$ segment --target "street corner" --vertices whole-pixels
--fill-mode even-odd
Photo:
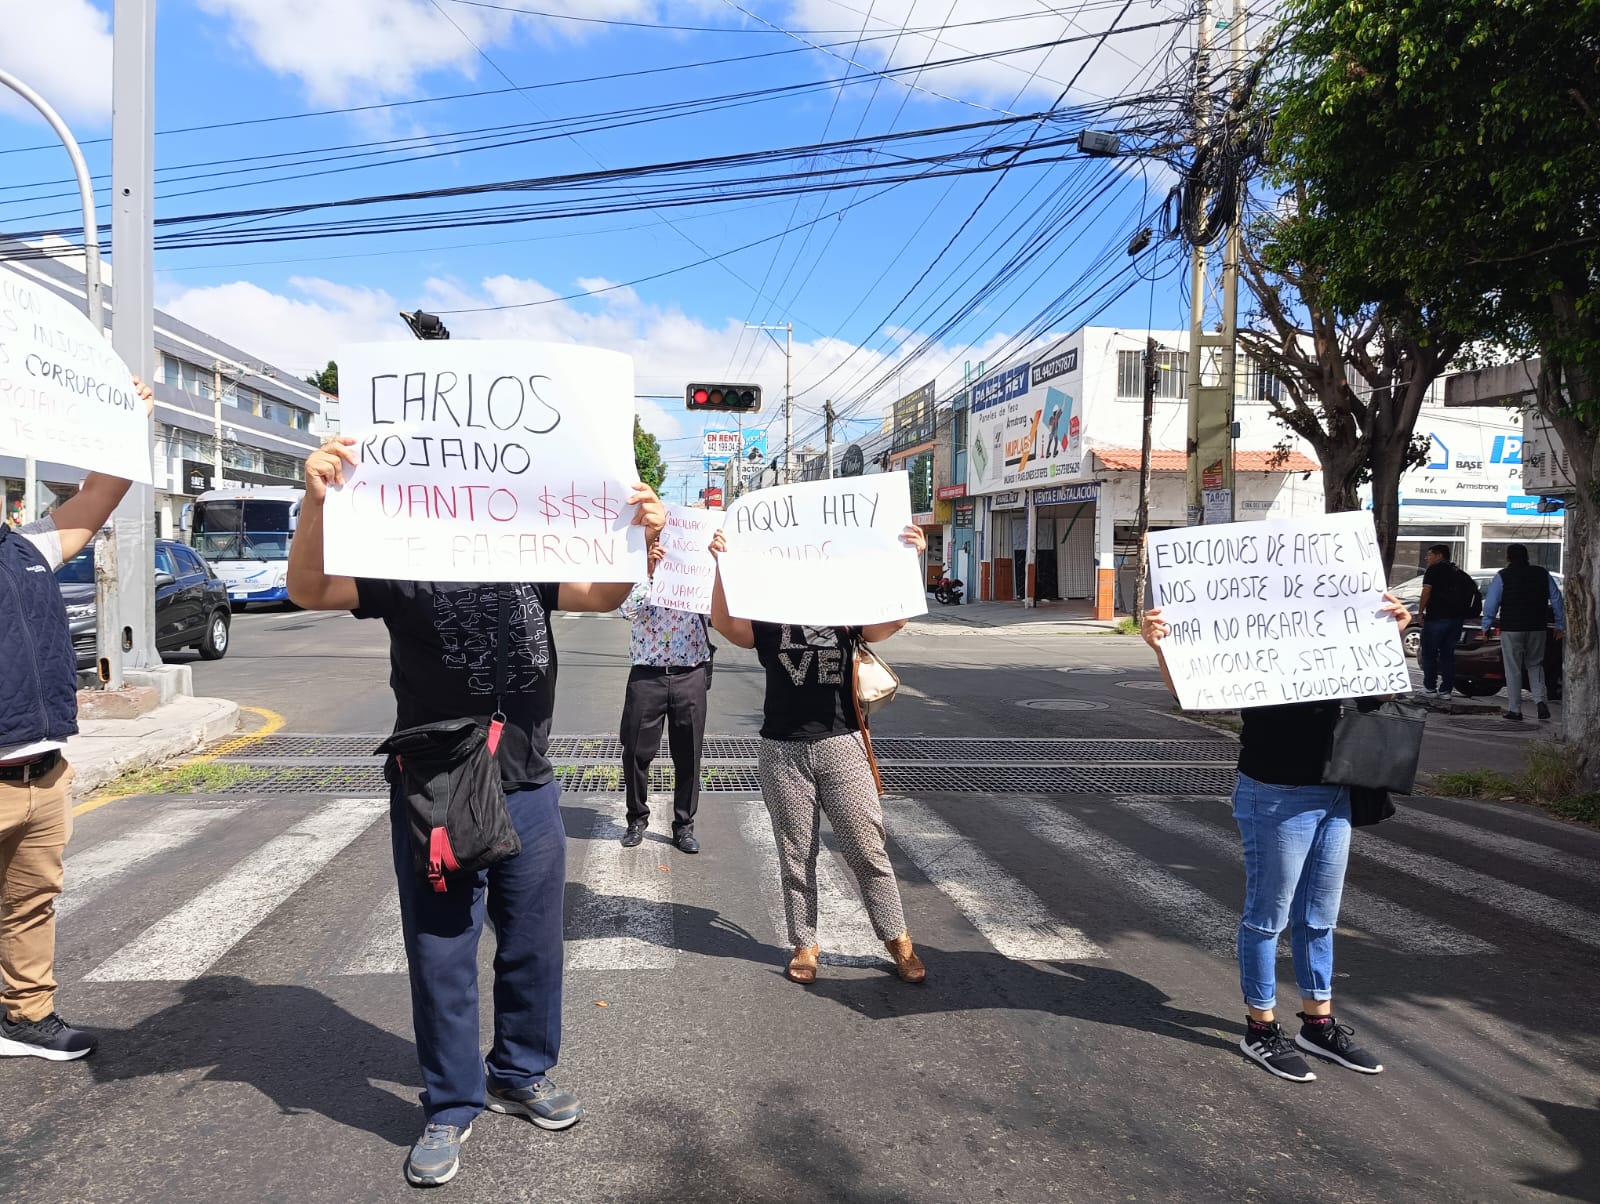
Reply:
[[[147,711],[124,718],[85,718],[80,721],[78,734],[69,739],[66,756],[74,771],[73,795],[79,814],[129,792],[118,788],[119,779],[162,767],[186,754],[207,750],[220,742],[231,741],[241,726],[241,706],[230,699],[179,697]]]

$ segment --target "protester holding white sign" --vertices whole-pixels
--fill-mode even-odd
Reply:
[[[526,1117],[546,1130],[569,1128],[584,1116],[576,1095],[549,1082],[560,1048],[566,838],[548,745],[556,697],[555,610],[611,612],[624,600],[666,518],[652,489],[632,481],[631,399],[617,396],[631,376],[610,354],[495,344],[441,360],[414,357],[414,345],[393,344],[390,366],[365,347],[354,358],[354,402],[363,436],[330,438],[306,463],[306,493],[287,571],[290,596],[299,606],[383,620],[387,628],[397,716],[394,740],[420,740],[443,730],[485,733],[470,749],[490,759],[480,775],[454,765],[437,780],[449,781],[448,810],[421,839],[411,820],[416,794],[397,756],[389,757],[393,848],[427,1121],[404,1166],[409,1183],[430,1187],[453,1177],[470,1123],[484,1108]],[[502,820],[501,860],[458,875],[449,824],[481,814]],[[495,1041],[485,1060],[479,1043],[478,942],[486,915],[496,926]],[[524,509],[544,493],[561,494],[566,531]],[[324,562],[324,510],[337,507],[341,551]],[[575,373],[586,362],[606,387],[581,393]],[[572,579],[583,568],[603,577],[599,582]],[[402,455],[385,450],[390,438],[401,441]],[[458,806],[457,789],[478,791]],[[603,515],[595,498],[611,498]]]
[[[715,534],[710,546],[719,561],[711,624],[735,646],[755,649],[766,676],[758,770],[776,841],[792,954],[786,974],[802,986],[816,980],[819,952],[817,937],[817,865],[820,817],[826,812],[844,856],[855,875],[877,936],[884,941],[902,981],[922,982],[926,972],[906,929],[900,891],[886,851],[880,786],[857,689],[857,664],[865,644],[884,641],[905,626],[905,618],[863,625],[822,625],[741,617],[748,612],[731,612],[722,567],[736,558],[731,522]],[[848,604],[865,610],[894,609],[896,582],[880,573],[870,577]],[[826,573],[795,582],[808,593],[797,601],[809,613],[830,613],[816,591],[843,587]],[[923,552],[926,537],[908,521],[898,531],[898,554]],[[794,502],[792,494],[769,512],[815,520],[816,509]],[[892,597],[886,601],[865,592],[875,583]],[[740,571],[757,571],[763,559],[753,555]],[[747,518],[743,531],[772,532]],[[843,514],[841,494],[832,493],[831,508]]]
[[[663,554],[651,570],[648,602],[654,606],[706,615],[710,613],[712,591],[717,565],[708,548],[711,537],[724,520],[721,513],[686,507],[666,505],[666,525],[657,543]]]
[[[77,732],[77,673],[73,641],[55,571],[89,545],[129,489],[130,481],[95,472],[88,475],[78,493],[45,517],[13,528],[0,521],[0,598],[7,600],[0,627],[0,843],[6,851],[0,862],[0,949],[5,971],[0,1005],[0,1056],[32,1056],[53,1062],[87,1057],[97,1047],[94,1036],[69,1025],[55,1012],[55,903],[63,885],[63,852],[72,828],[71,797],[72,771],[64,756],[68,738]],[[152,392],[134,379],[140,422],[148,421]]]
[[[13,270],[0,266],[0,448],[8,455],[46,459],[146,485],[153,481],[148,409],[130,371],[83,312],[52,291],[32,284]]]
[[[1155,651],[1165,680],[1188,708],[1240,707],[1242,724],[1233,814],[1241,833],[1247,892],[1237,942],[1242,995],[1248,1009],[1241,1051],[1275,1076],[1299,1083],[1316,1079],[1301,1052],[1368,1075],[1383,1067],[1332,1014],[1333,946],[1352,828],[1352,787],[1324,781],[1344,698],[1409,691],[1410,683],[1398,640],[1410,612],[1385,590],[1370,513],[1353,513],[1306,519],[1185,528],[1149,536],[1156,607],[1146,614],[1141,635]],[[1294,972],[1301,997],[1301,1028],[1291,1042],[1276,1019],[1277,945],[1283,929],[1290,927]],[[1377,808],[1380,819],[1383,800],[1363,800],[1363,807]]]
[[[731,614],[742,619],[824,625],[868,625],[926,614],[926,590],[918,555],[902,536],[911,523],[909,474],[901,472],[809,482],[753,491],[738,498],[726,512],[722,524],[729,550],[719,558],[719,572]]]
[[[354,438],[354,466],[327,500],[326,570],[339,576],[458,581],[637,582],[646,577],[645,540],[632,521],[628,494],[638,476],[632,452],[633,374],[630,358],[608,350],[517,341],[429,341],[358,344],[340,349],[344,433]]]

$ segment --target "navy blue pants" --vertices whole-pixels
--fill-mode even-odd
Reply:
[[[391,827],[405,947],[408,961],[415,1037],[424,1088],[422,1102],[428,1122],[466,1126],[484,1109],[485,1075],[497,1085],[516,1089],[540,1078],[557,1063],[561,1032],[566,837],[559,811],[559,787],[553,783],[508,795],[509,810],[523,846],[520,853],[443,892],[436,892],[417,874],[403,805],[391,799]],[[494,1038],[488,1057],[480,1060],[478,945],[486,914],[495,929],[497,947],[494,963]]]

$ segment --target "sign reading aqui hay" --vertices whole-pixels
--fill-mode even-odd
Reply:
[[[138,397],[130,371],[80,309],[10,269],[0,266],[0,449],[13,456],[31,456],[147,484],[152,482],[151,445],[145,403]]]
[[[703,614],[710,614],[717,562],[709,549],[710,541],[723,520],[722,512],[668,505],[666,525],[658,540],[665,554],[651,580],[649,603],[670,609]]]
[[[900,540],[911,519],[909,478],[905,471],[803,483],[753,491],[738,498],[723,515],[722,528],[729,549],[720,556],[721,579],[731,615],[739,618],[810,625],[867,625],[926,613],[925,589],[917,553]]]
[[[357,344],[339,349],[344,433],[355,438],[358,464],[326,501],[325,568],[329,574],[412,580],[471,581],[638,581],[645,577],[645,536],[626,500],[638,476],[633,457],[633,370],[629,357],[606,350],[518,341],[422,341]]]
[[[1154,602],[1170,629],[1163,645],[1165,660],[1184,709],[1224,709],[1409,692],[1411,683],[1396,623],[1382,612],[1385,577],[1370,512],[1352,512],[1289,520],[1275,520],[1181,528],[1151,534],[1148,541]]]

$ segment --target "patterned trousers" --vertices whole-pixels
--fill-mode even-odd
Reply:
[[[777,845],[782,889],[791,944],[796,947],[815,946],[818,905],[817,876],[821,814],[826,813],[846,862],[856,876],[866,908],[878,938],[887,941],[900,936],[906,929],[898,883],[885,849],[885,834],[881,805],[860,736],[851,732],[813,741],[761,740],[758,756],[758,770]]]

